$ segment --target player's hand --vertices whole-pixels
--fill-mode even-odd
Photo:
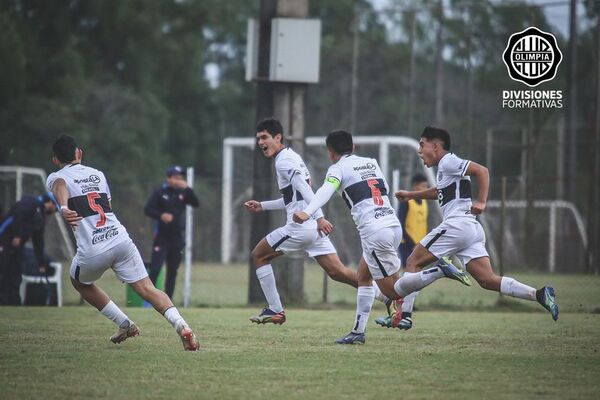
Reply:
[[[244,203],[244,207],[250,212],[254,213],[262,211],[262,206],[260,202],[254,200],[250,200]]]
[[[19,247],[21,243],[21,238],[17,236],[16,236],[12,239],[11,243],[13,247]]]
[[[394,196],[400,201],[407,201],[410,199],[409,196],[410,191],[400,190],[396,192],[395,192]]]
[[[310,217],[307,213],[303,212],[295,212],[293,216],[293,221],[301,224],[308,220]]]
[[[471,208],[471,213],[475,215],[478,215],[483,213],[486,207],[486,203],[481,203],[483,202],[475,201],[477,202],[473,202]]]
[[[160,217],[161,221],[165,223],[169,223],[173,221],[173,215],[170,213],[162,213]]]
[[[320,234],[324,236],[326,236],[333,232],[333,225],[327,220],[323,217],[317,220],[317,228]]]
[[[76,211],[68,209],[67,207],[62,207],[60,212],[64,220],[70,225],[73,230],[78,226],[78,222],[82,219],[78,214]]]

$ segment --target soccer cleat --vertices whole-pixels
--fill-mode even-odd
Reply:
[[[277,313],[267,307],[262,310],[262,312],[257,316],[250,317],[250,321],[259,324],[265,324],[270,323],[282,325],[286,321],[285,310]]]
[[[364,344],[365,342],[365,334],[363,333],[357,333],[351,332],[345,336],[338,339],[336,339],[335,343],[340,344],[347,344],[351,345],[356,344]]]
[[[396,327],[397,328],[403,330],[408,330],[412,328],[412,321],[411,317],[405,317],[400,319],[400,321]],[[379,317],[375,319],[375,323],[383,327],[390,328],[392,327],[392,318],[390,317]]]
[[[550,312],[554,321],[557,321],[559,313],[558,307],[556,303],[554,288],[549,286],[544,286],[544,287],[536,291],[536,296],[537,300],[544,308]]]
[[[136,324],[131,321],[127,320],[127,321],[123,322],[119,328],[117,332],[110,337],[111,342],[117,344],[122,342],[126,340],[127,338],[137,336],[140,334],[140,331]]]
[[[195,335],[191,329],[186,325],[182,325],[178,331],[180,337],[185,351],[197,351],[199,348],[199,343]]]
[[[446,277],[451,279],[456,280],[463,284],[467,286],[471,286],[471,281],[467,274],[462,270],[452,264],[450,258],[446,257],[442,257],[439,261],[436,266],[439,267]]]

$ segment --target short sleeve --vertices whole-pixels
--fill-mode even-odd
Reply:
[[[438,168],[441,173],[446,176],[451,176],[464,177],[466,173],[470,161],[462,159],[457,156],[453,154],[450,154],[441,160]]]
[[[276,165],[276,169],[281,176],[285,178],[290,182],[294,176],[301,173],[300,166],[295,163],[291,160],[287,159],[283,159],[285,160],[278,161]]]
[[[336,164],[332,165],[331,165],[327,171],[326,176],[326,180],[330,178],[335,179],[340,182],[342,181],[342,169]]]
[[[49,191],[52,191],[53,186],[56,180],[63,177],[56,172],[52,172],[47,178],[46,182],[46,186]]]

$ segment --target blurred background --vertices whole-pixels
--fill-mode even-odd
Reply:
[[[322,136],[339,127],[362,136],[404,136],[417,139],[425,125],[434,124],[448,128],[453,138],[453,152],[488,166],[491,174],[490,204],[484,220],[491,254],[507,273],[576,274],[574,292],[581,291],[582,301],[573,303],[573,310],[583,309],[586,301],[600,306],[598,276],[600,269],[598,132],[600,121],[600,1],[568,0],[502,1],[310,0],[307,17],[321,20],[320,80],[317,84],[304,85],[304,136]],[[230,137],[253,138],[260,103],[259,82],[245,80],[247,19],[258,18],[270,1],[221,0],[97,1],[0,0],[0,165],[37,167],[51,173],[51,143],[59,133],[73,134],[84,151],[84,162],[105,172],[110,184],[114,209],[147,260],[151,251],[153,222],[142,213],[149,194],[164,181],[165,168],[173,164],[196,167],[195,186],[202,204],[194,215],[193,260],[199,264],[194,279],[202,279],[202,265],[218,277],[222,241],[223,139]],[[511,34],[533,25],[555,35],[564,58],[554,79],[534,89],[563,91],[563,109],[502,109],[502,90],[530,89],[510,79],[501,57]],[[251,242],[251,220],[239,206],[252,196],[253,151],[241,148],[234,151],[232,246],[230,261],[244,279]],[[342,203],[335,201],[329,207],[332,221],[338,228],[332,237],[344,262],[355,266],[359,258],[358,239]],[[422,168],[412,151],[390,153],[390,169],[400,173],[396,188],[408,188],[411,175]],[[320,182],[328,165],[323,147],[306,147],[305,155],[316,182]],[[15,200],[16,186],[14,173],[0,174],[0,202],[5,212]],[[322,301],[320,276],[311,274],[312,288],[305,284],[309,302]],[[22,184],[23,194],[40,194],[43,188],[38,177]],[[57,235],[51,226],[47,231],[49,250],[56,259],[65,259],[59,248],[51,249]],[[359,146],[359,154],[378,156],[377,145]],[[191,304],[226,304],[215,296],[198,299]],[[274,214],[267,225],[280,226],[285,217]],[[431,224],[439,223],[439,214],[432,212]]]

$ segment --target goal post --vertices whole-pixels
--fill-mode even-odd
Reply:
[[[234,228],[236,210],[251,193],[251,182],[248,178],[247,168],[251,170],[251,159],[249,155],[235,154],[241,149],[245,149],[250,154],[256,144],[255,137],[231,137],[223,140],[223,171],[221,237],[221,263],[228,263],[232,262],[234,247],[234,234],[239,237],[238,230]],[[430,185],[435,185],[435,176],[432,170],[417,162],[416,156],[420,144],[413,138],[401,136],[353,136],[353,143],[360,147],[359,154],[377,158],[383,173],[394,192],[400,188],[402,172],[412,172],[417,170],[426,176]],[[306,137],[305,160],[314,178],[315,182],[319,182],[316,178],[324,174],[328,165],[328,160],[325,152],[325,137],[321,136]],[[400,163],[400,157],[392,157],[389,152],[399,150],[404,155],[409,156],[404,164]],[[236,178],[236,162],[241,164],[239,168],[246,168],[244,176]],[[393,198],[393,206],[397,207],[397,201]],[[405,182],[410,181],[404,173]],[[318,159],[327,161],[318,164]],[[401,167],[407,163],[411,164],[405,168]],[[248,246],[242,246],[245,253]],[[439,213],[439,208],[435,207],[435,212]],[[235,190],[236,183],[241,187]]]

